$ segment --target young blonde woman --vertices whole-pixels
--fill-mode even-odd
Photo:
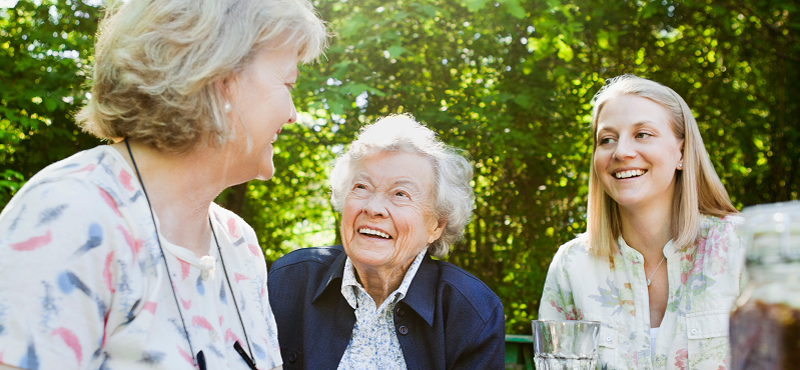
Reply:
[[[626,74],[611,80],[593,99],[593,158],[591,165],[587,232],[560,247],[549,269],[540,306],[539,319],[593,320],[601,322],[599,367],[611,369],[725,369],[729,360],[728,317],[733,300],[738,296],[742,286],[743,250],[735,232],[741,221],[713,167],[704,148],[697,124],[686,102],[670,88],[649,80]]]

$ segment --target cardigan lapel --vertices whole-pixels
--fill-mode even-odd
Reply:
[[[413,280],[405,297],[402,301],[415,311],[421,317],[427,322],[429,326],[433,326],[433,322],[436,299],[436,293],[439,269],[437,265],[430,257],[430,255],[426,254]]]

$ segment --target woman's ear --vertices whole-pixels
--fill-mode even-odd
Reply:
[[[438,220],[437,224],[430,234],[428,238],[427,243],[430,244],[439,239],[439,238],[442,234],[446,226],[447,222],[448,221],[442,220]]]

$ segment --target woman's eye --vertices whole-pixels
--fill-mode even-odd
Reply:
[[[600,145],[603,145],[612,143],[616,142],[616,139],[612,138],[602,138],[600,141]]]
[[[403,191],[397,191],[395,194],[395,196],[406,197],[408,197],[407,193]]]
[[[639,133],[634,137],[639,138],[645,138],[651,136],[650,134],[642,132],[643,133]]]
[[[354,187],[354,189],[366,189],[366,186],[361,184],[356,184]]]

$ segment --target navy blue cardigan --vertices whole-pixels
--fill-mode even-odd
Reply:
[[[404,299],[397,303],[394,314],[396,331],[409,370],[480,369],[504,369],[504,354],[505,336],[504,315],[501,301],[483,282],[467,272],[449,263],[432,259],[426,255]],[[270,268],[268,283],[270,304],[276,319],[284,369],[336,369],[349,342],[356,319],[354,311],[341,294],[341,282],[346,256],[341,246],[334,247],[306,248],[294,251],[277,260]]]

